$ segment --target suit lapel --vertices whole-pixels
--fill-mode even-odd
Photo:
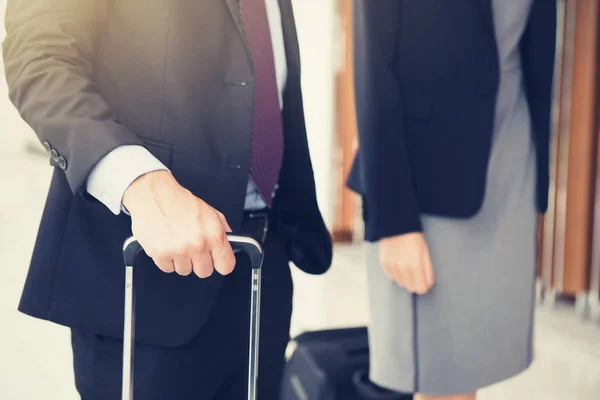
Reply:
[[[482,16],[486,25],[489,35],[490,33],[494,38],[495,36],[493,16],[492,0],[476,0],[482,13]]]
[[[283,35],[284,37],[284,43],[286,54],[286,62],[288,70],[288,77],[298,75],[300,71],[300,58],[298,41],[296,28],[291,0],[278,0],[281,14]]]
[[[229,10],[231,14],[233,20],[243,40],[249,57],[250,57],[249,48],[246,39],[246,34],[241,19],[239,7],[239,0],[221,0],[226,3]]]

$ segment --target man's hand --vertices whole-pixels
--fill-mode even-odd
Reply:
[[[235,265],[235,257],[226,235],[231,230],[224,216],[219,212],[178,184],[174,177],[167,171],[155,171],[140,177],[130,185],[123,197],[123,204],[132,216],[132,232],[146,253],[162,271],[169,273],[176,272],[180,275],[187,276],[194,272],[199,278],[207,278],[216,270],[223,275],[231,273]]]
[[[422,233],[410,233],[381,239],[379,243],[380,261],[387,276],[391,279],[396,281],[399,286],[406,288],[409,292],[423,295],[431,288],[434,283],[434,275],[428,247],[424,237]]]

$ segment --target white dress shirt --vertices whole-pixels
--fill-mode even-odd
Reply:
[[[122,210],[122,198],[129,185],[137,178],[147,173],[160,170],[169,170],[144,147],[135,145],[124,145],[116,148],[99,161],[89,175],[86,188],[89,193],[109,208],[117,216]],[[287,66],[280,10],[278,0],[265,0],[274,55],[277,83],[278,87],[280,108],[283,109],[283,94],[287,77]],[[249,179],[245,205],[245,209],[254,210],[265,208],[266,204],[255,187],[251,179]]]

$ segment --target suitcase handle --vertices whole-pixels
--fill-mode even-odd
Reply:
[[[261,245],[257,241],[250,237],[227,233],[227,237],[235,253],[241,251],[247,253],[250,259],[252,269],[260,269],[262,264],[263,252]],[[125,266],[133,266],[134,260],[143,249],[133,235],[125,241],[123,248],[123,257]]]
[[[247,253],[250,259],[252,269],[250,287],[251,292],[250,307],[250,320],[248,386],[248,400],[257,400],[257,386],[259,343],[260,309],[261,277],[261,270],[263,259],[263,249],[257,241],[250,237],[238,235],[226,234],[234,252],[241,251]],[[123,342],[123,365],[122,388],[122,400],[133,400],[133,371],[135,332],[135,309],[133,275],[133,267],[135,259],[143,250],[138,241],[132,236],[126,240],[123,246],[123,255],[125,266],[125,296]]]

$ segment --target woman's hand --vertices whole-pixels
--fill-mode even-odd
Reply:
[[[428,246],[422,233],[410,233],[381,239],[379,243],[380,261],[385,273],[390,279],[395,280],[398,285],[405,288],[410,292],[422,295],[428,292],[434,283],[434,274]]]

